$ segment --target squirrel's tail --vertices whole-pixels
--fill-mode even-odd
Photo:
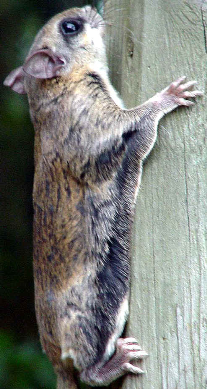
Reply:
[[[57,372],[57,389],[78,389],[78,386],[74,375],[72,371],[66,373],[65,371]]]
[[[61,365],[60,363],[58,367],[57,365],[54,370],[57,375],[57,384],[56,388],[59,389],[77,389],[79,388],[78,381],[78,377],[77,370],[75,370],[72,359],[67,359],[65,362],[61,361]]]

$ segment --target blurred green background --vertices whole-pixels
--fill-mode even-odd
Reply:
[[[2,85],[4,79],[10,71],[22,64],[36,33],[49,18],[58,12],[73,6],[82,6],[89,3],[98,6],[97,2],[84,0],[75,1],[39,0],[1,0],[0,5],[0,48],[1,52],[0,61],[1,78],[0,87],[1,104],[0,123],[0,183],[1,187],[0,218],[0,285],[1,289],[0,296],[1,311],[0,320],[0,389],[36,389],[40,388],[49,389],[55,388],[55,377],[50,363],[42,352],[39,342],[34,309],[32,265],[32,213],[33,151],[33,129],[30,121],[27,100],[26,96],[19,95]]]

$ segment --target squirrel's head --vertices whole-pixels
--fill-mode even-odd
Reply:
[[[105,46],[103,42],[104,26],[104,22],[101,16],[97,13],[95,9],[90,6],[80,8],[73,8],[63,12],[55,16],[41,29],[37,35],[26,59],[23,65],[10,73],[4,81],[4,85],[11,87],[16,92],[22,94],[27,93],[27,84],[24,80],[32,77],[37,80],[44,79],[51,79],[57,77],[67,77],[75,66],[82,67],[89,64],[96,65],[100,67],[106,67],[106,61]]]

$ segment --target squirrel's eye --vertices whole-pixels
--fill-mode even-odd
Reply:
[[[78,33],[82,26],[82,23],[80,21],[76,21],[66,20],[62,23],[61,27],[64,35],[76,35],[74,34]]]

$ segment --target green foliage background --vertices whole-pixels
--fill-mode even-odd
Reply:
[[[5,389],[36,389],[40,388],[49,389],[55,388],[55,377],[50,363],[42,352],[39,342],[34,309],[32,266],[32,193],[33,171],[33,130],[29,116],[27,97],[16,94],[1,84],[10,71],[22,64],[36,33],[48,19],[56,13],[73,6],[81,6],[93,2],[85,0],[74,1],[40,0],[1,0],[0,7],[0,48],[1,52],[0,61],[1,78],[0,89],[1,102],[0,107],[0,178],[1,192],[0,213],[0,285],[1,289],[0,294],[1,313],[0,318],[0,388]]]

